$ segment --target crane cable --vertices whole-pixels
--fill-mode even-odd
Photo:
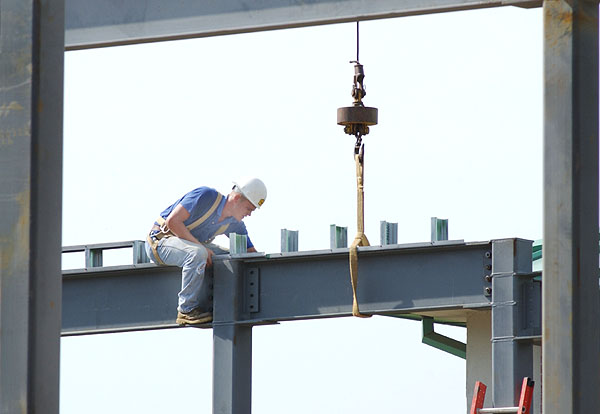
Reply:
[[[364,232],[364,144],[361,144],[361,136],[357,133],[357,141],[354,155],[356,167],[357,199],[357,233],[350,247],[349,252],[350,274],[353,293],[353,303],[352,314],[356,317],[367,318],[372,316],[360,312],[357,297],[358,269],[358,246],[370,246],[369,242]]]
[[[352,61],[355,70],[352,94],[354,101],[351,107],[338,108],[337,115],[337,123],[344,126],[344,133],[355,136],[356,140],[354,155],[356,167],[357,197],[357,233],[349,251],[349,259],[351,283],[353,292],[353,300],[352,315],[358,317],[370,317],[371,315],[360,313],[357,295],[358,271],[358,246],[369,246],[369,242],[364,232],[364,145],[361,138],[369,132],[369,126],[377,124],[378,112],[377,108],[365,107],[362,100],[366,93],[363,82],[364,76],[364,71],[359,59],[359,21],[356,25],[356,61]]]

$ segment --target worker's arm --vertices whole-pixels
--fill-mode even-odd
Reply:
[[[247,252],[257,252],[257,250],[253,247],[251,247],[247,249]]]
[[[186,220],[190,217],[190,213],[181,205],[177,205],[169,215],[166,220],[167,227],[178,237],[189,241],[194,243],[201,244],[201,242],[196,239],[185,225],[184,222]],[[212,265],[212,257],[214,254],[214,252],[204,246],[206,249],[208,254],[207,263],[208,267]]]

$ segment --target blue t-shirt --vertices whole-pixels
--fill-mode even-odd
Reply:
[[[207,187],[200,187],[189,192],[163,211],[161,215],[165,220],[178,204],[183,207],[190,213],[190,217],[183,222],[187,226],[193,223],[205,214],[213,205],[219,193],[215,189]],[[227,217],[223,221],[219,222],[224,207],[228,198],[224,196],[215,211],[201,224],[191,230],[192,235],[197,239],[202,242],[208,241],[215,237],[215,233],[224,225],[229,224],[224,234],[226,234],[228,238],[230,233],[242,234],[247,235],[247,230],[244,223],[235,219],[234,217]],[[247,236],[247,248],[253,247],[251,240]]]

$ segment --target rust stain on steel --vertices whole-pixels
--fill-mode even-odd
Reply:
[[[7,117],[10,113],[12,111],[20,111],[24,109],[24,108],[19,102],[15,101],[11,101],[11,102],[0,105],[0,117]]]
[[[543,7],[544,15],[544,21],[546,29],[544,31],[545,39],[547,46],[554,48],[558,46],[560,41],[571,35],[573,28],[573,7],[568,1],[562,0],[546,0]]]
[[[29,240],[30,218],[30,190],[28,189],[15,195],[14,199],[18,205],[19,216],[13,227],[13,231],[0,238],[0,267],[1,271],[14,269],[17,263],[27,263],[26,259],[29,254]],[[8,276],[12,273],[7,272]]]

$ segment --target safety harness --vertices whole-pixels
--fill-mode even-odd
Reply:
[[[160,240],[167,237],[176,236],[167,226],[166,221],[163,217],[159,217],[156,221],[159,227],[158,231],[155,229],[151,230],[147,237],[147,241],[150,245],[156,262],[162,265],[166,265],[158,255],[157,248]],[[207,220],[214,212],[218,207],[223,197],[220,193],[218,193],[215,201],[205,214],[190,224],[185,227],[191,231]],[[230,223],[228,223],[221,226],[214,234],[210,240],[205,241],[205,243],[209,243],[218,235],[225,233]]]

